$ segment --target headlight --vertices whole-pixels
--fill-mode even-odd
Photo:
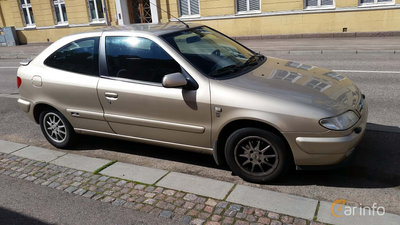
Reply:
[[[324,127],[333,130],[345,130],[353,126],[358,122],[359,118],[353,111],[348,111],[336,117],[322,119],[320,120],[320,124]]]

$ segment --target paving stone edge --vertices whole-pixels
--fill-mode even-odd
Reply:
[[[128,208],[185,223],[196,224],[216,225],[225,224],[237,224],[244,225],[257,224],[280,225],[284,224],[319,225],[324,224],[318,222],[277,213],[208,197],[147,184],[122,179],[93,173],[57,165],[50,163],[33,160],[6,153],[0,153],[0,174],[26,180],[38,185],[45,186],[114,205]]]

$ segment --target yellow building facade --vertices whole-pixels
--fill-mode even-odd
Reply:
[[[89,30],[101,26],[125,25],[137,23],[154,23],[174,21],[177,16],[181,21],[201,23],[216,29],[230,36],[252,36],[300,34],[358,32],[377,32],[400,31],[400,0],[0,0],[0,27],[7,26],[15,26],[20,43],[52,42],[66,35]]]

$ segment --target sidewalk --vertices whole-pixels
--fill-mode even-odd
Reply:
[[[221,224],[269,224],[273,225],[292,224],[300,225],[335,224],[350,224],[354,225],[367,223],[374,224],[398,224],[400,216],[387,213],[383,216],[355,216],[335,217],[331,215],[331,203],[241,185],[179,173],[101,159],[82,156],[4,141],[0,140],[0,174],[25,180],[33,183],[102,202],[135,210],[185,223],[214,225]]]
[[[262,52],[266,54],[332,54],[336,53],[357,54],[377,53],[390,54],[400,54],[400,37],[358,37],[356,38],[310,38],[288,39],[272,39],[248,40],[238,39],[238,41],[253,50]],[[33,58],[52,43],[39,43],[9,47],[0,47],[0,58],[19,58],[23,59],[28,58]]]
[[[52,43],[36,43],[34,44],[22,45],[6,47],[0,47],[0,59],[10,59],[21,58],[19,59],[33,58],[35,57]]]

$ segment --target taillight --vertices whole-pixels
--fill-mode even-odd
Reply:
[[[21,85],[22,81],[20,77],[17,77],[17,83],[18,89]]]

